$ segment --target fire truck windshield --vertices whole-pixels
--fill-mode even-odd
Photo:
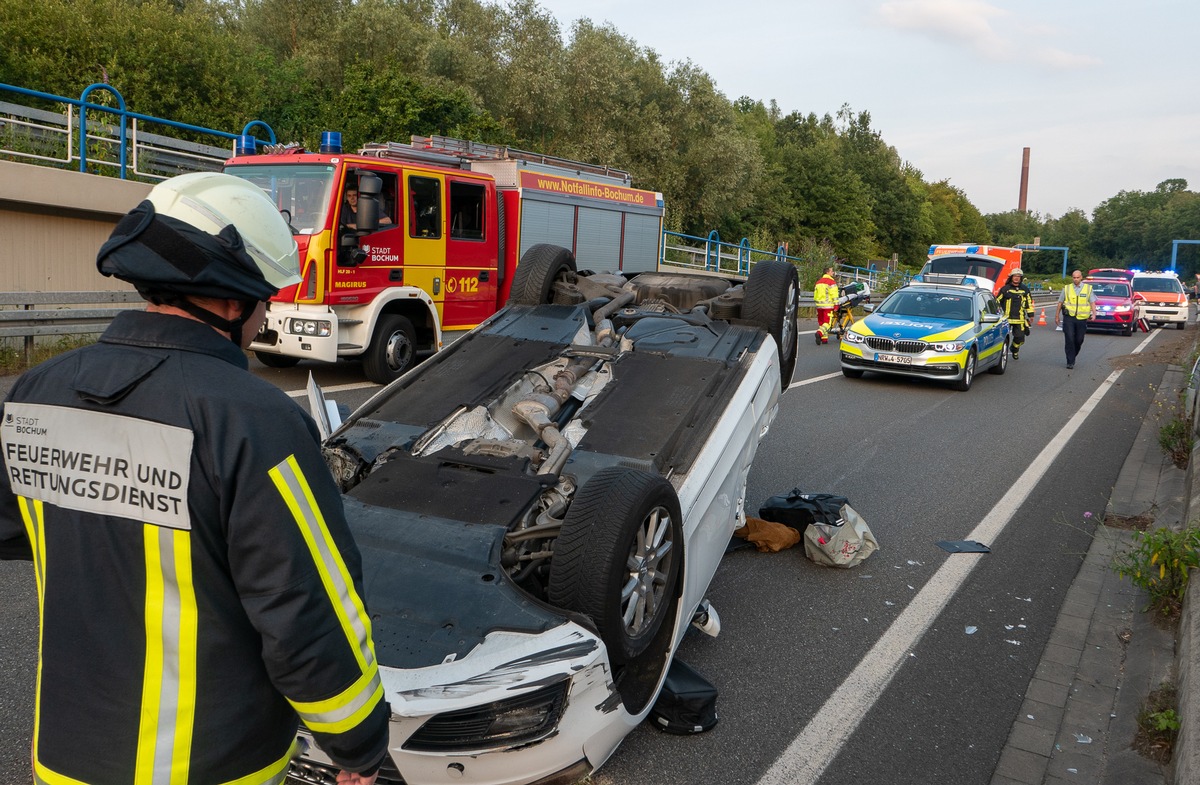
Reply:
[[[247,180],[259,186],[270,195],[277,206],[289,221],[294,233],[300,235],[310,235],[321,231],[325,228],[327,216],[331,209],[331,196],[334,186],[335,168],[329,165],[309,164],[280,164],[276,165],[240,164],[226,166],[224,171]]]

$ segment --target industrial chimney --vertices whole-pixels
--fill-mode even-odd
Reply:
[[[1030,148],[1026,146],[1023,150],[1019,198],[1018,210],[1023,213],[1027,212],[1027,200]]]

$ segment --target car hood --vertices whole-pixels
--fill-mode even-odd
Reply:
[[[346,516],[362,557],[365,600],[372,624],[379,664],[400,669],[416,669],[464,659],[497,629],[534,636],[571,622],[567,614],[535,601],[509,581],[500,561],[505,529],[502,525],[483,525],[369,504],[351,497],[344,497]]]
[[[875,313],[854,324],[851,329],[863,335],[879,335],[896,339],[919,340],[953,340],[969,335],[975,326],[973,322],[954,319],[943,319],[915,316],[888,315]]]

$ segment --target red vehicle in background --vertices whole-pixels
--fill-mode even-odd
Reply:
[[[1096,298],[1094,316],[1087,324],[1087,330],[1116,330],[1127,336],[1132,335],[1136,326],[1138,310],[1129,281],[1121,278],[1089,277],[1084,282],[1091,285]]]
[[[517,262],[548,265],[563,275],[580,267],[626,273],[657,270],[662,232],[662,194],[631,188],[629,173],[605,166],[444,137],[414,137],[410,143],[371,144],[356,153],[343,153],[339,134],[328,132],[318,153],[293,146],[276,147],[259,154],[239,154],[225,163],[224,171],[251,181],[268,193],[288,220],[299,248],[303,281],[281,291],[269,302],[265,326],[250,346],[259,360],[270,367],[290,367],[303,359],[320,361],[359,360],[368,379],[385,384],[413,366],[418,351],[434,351],[492,316],[506,302],[511,287],[522,284]]]
[[[966,277],[973,285],[990,290],[995,296],[1007,282],[1012,271],[1021,267],[1022,250],[1018,248],[972,244],[954,245],[931,245],[927,261],[916,280],[923,280],[924,274],[940,274]]]

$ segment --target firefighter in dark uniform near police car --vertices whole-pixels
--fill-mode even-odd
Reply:
[[[1014,360],[1019,359],[1019,351],[1030,331],[1034,309],[1031,290],[1023,281],[1023,271],[1018,267],[1011,274],[997,295],[997,299],[1004,314],[1008,319],[1012,328],[1012,338],[1011,355]]]
[[[360,556],[348,530],[338,490],[322,458],[315,424],[283,391],[249,373],[244,349],[263,321],[266,299],[299,280],[296,244],[270,198],[257,186],[230,175],[199,172],[166,180],[120,221],[96,259],[100,273],[132,283],[150,304],[119,315],[96,343],[46,361],[19,378],[5,403],[0,423],[4,469],[0,487],[0,557],[32,559],[41,619],[33,752],[34,782],[151,785],[265,785],[283,782],[301,720],[341,771],[337,782],[371,785],[386,754],[388,715],[363,598]]]

